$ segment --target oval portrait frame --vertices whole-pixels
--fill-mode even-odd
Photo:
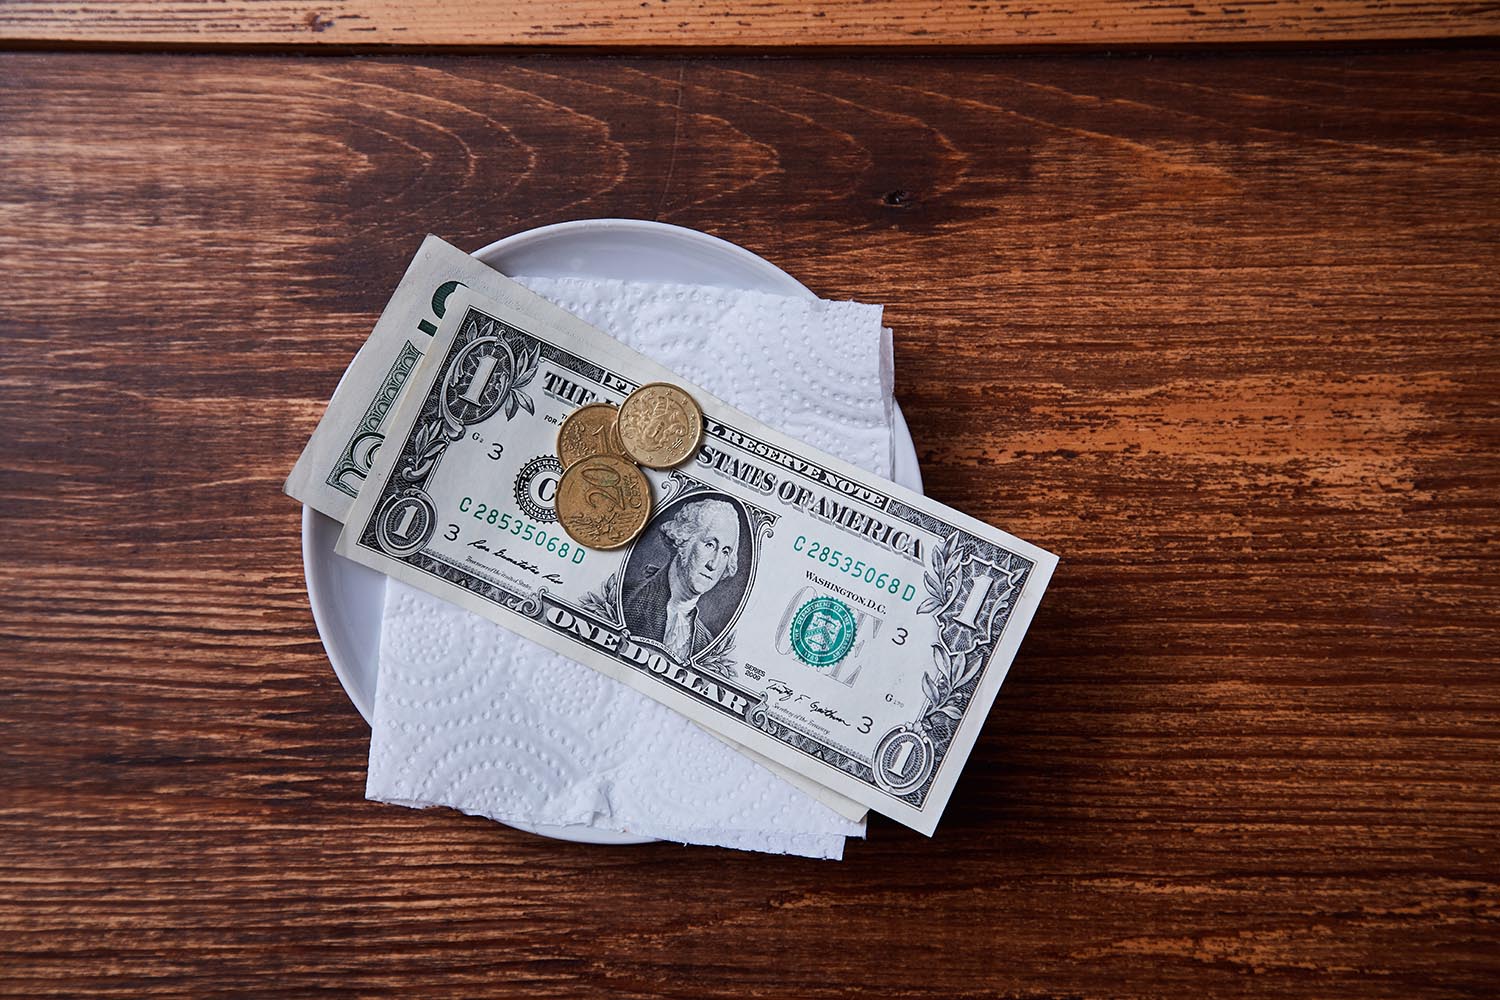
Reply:
[[[625,611],[625,598],[637,559],[644,558],[643,549],[648,545],[658,545],[660,526],[687,505],[707,500],[720,500],[728,503],[734,508],[740,527],[741,551],[738,556],[742,568],[748,558],[748,569],[743,570],[742,586],[733,603],[731,612],[706,646],[689,658],[689,664],[698,661],[724,646],[742,614],[753,587],[758,569],[762,536],[770,528],[766,514],[753,508],[734,495],[688,481],[655,511],[642,533],[630,546],[620,567],[620,582],[616,596],[616,610],[620,621],[630,628]],[[632,638],[665,652],[662,641],[632,634]]]

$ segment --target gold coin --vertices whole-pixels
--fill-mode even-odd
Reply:
[[[597,549],[615,549],[630,543],[643,531],[651,512],[650,485],[643,472],[628,459],[615,455],[593,455],[580,460],[565,470],[557,488],[556,507],[559,523],[574,540],[587,547]]]
[[[617,421],[618,432],[627,455],[642,465],[657,469],[666,469],[678,465],[693,455],[701,441],[704,423],[701,410],[689,394],[675,385],[660,382],[643,385],[630,394],[621,405]]]
[[[612,403],[600,402],[585,405],[576,409],[564,420],[559,429],[557,441],[557,453],[564,470],[583,458],[604,454],[624,455],[624,451],[616,426],[618,410]]]

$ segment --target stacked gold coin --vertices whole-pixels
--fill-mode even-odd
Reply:
[[[648,383],[632,392],[618,408],[608,403],[594,403],[578,408],[565,419],[559,430],[557,448],[564,472],[558,487],[556,504],[559,522],[576,542],[595,549],[615,549],[633,542],[643,531],[651,512],[650,487],[639,465],[666,470],[688,459],[696,451],[704,429],[702,411],[687,392],[669,383]]]
[[[669,469],[685,461],[697,450],[703,431],[703,415],[695,400],[685,391],[670,383],[649,383],[636,388],[622,403],[617,416],[618,435],[626,452],[638,463],[654,469]]]

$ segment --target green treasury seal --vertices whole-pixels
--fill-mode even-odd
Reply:
[[[855,640],[856,622],[849,608],[840,600],[826,595],[810,599],[800,607],[793,619],[790,630],[791,645],[799,659],[811,666],[822,667],[837,664],[848,654]]]

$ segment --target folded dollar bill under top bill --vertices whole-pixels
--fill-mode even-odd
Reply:
[[[365,421],[377,440],[356,445],[354,422],[324,420],[287,487],[306,503],[313,483],[336,486],[335,455],[346,460],[345,480],[365,479],[352,504],[335,500],[345,523],[339,553],[459,604],[640,690],[732,742],[823,787],[931,835],[1057,562],[1048,552],[774,431],[491,270],[481,294],[460,280],[432,295],[434,336],[424,351],[392,370],[378,419]],[[560,471],[555,457],[557,425],[578,406],[597,401],[619,403],[641,384],[663,381],[683,386],[702,406],[706,433],[695,456],[674,470],[647,472],[656,508],[642,536],[622,551],[581,548],[557,527],[548,489]],[[459,252],[430,237],[422,253]]]

